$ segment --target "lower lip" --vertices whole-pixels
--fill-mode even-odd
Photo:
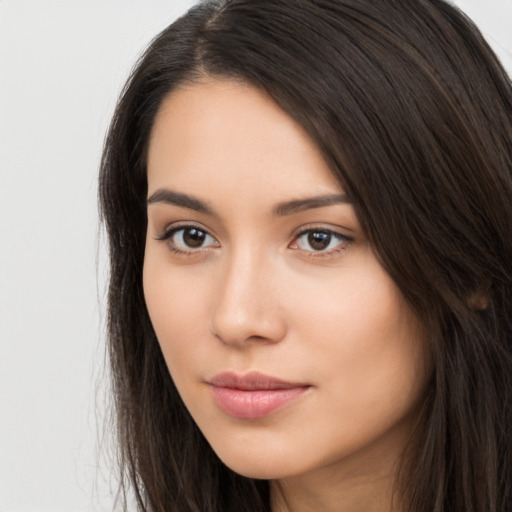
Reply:
[[[244,390],[215,386],[211,386],[215,403],[221,409],[227,414],[236,418],[251,419],[263,418],[283,408],[296,400],[304,394],[310,387],[306,386],[291,388],[255,390]]]

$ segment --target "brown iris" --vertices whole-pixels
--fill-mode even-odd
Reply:
[[[332,235],[329,233],[318,231],[313,231],[308,234],[308,242],[311,248],[317,251],[323,250],[328,247],[331,241]]]
[[[183,240],[185,244],[189,247],[193,248],[197,248],[202,246],[204,242],[206,237],[206,233],[200,229],[194,228],[188,228],[184,229],[183,236]]]

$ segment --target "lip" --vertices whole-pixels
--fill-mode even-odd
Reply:
[[[303,395],[311,386],[309,384],[290,382],[257,372],[251,372],[244,375],[239,375],[233,372],[226,372],[217,375],[208,381],[215,402],[219,408],[229,415],[237,418],[248,419],[256,419],[266,417],[292,403]]]

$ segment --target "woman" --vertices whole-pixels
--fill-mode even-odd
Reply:
[[[143,56],[122,93],[106,143],[100,179],[100,203],[110,242],[109,338],[124,488],[132,487],[141,511],[326,511],[503,512],[512,509],[512,377],[510,304],[512,299],[512,92],[509,79],[475,27],[453,7],[440,0],[296,0],[235,0],[202,3],[157,36]]]

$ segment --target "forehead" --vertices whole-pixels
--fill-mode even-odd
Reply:
[[[229,80],[203,80],[176,89],[165,99],[156,117],[150,139],[148,158],[148,178],[149,192],[160,187],[180,187],[195,192],[199,188],[207,192],[213,192],[213,185],[223,188],[226,193],[240,193],[241,186],[247,191],[260,190],[263,184],[269,196],[273,190],[286,188],[289,195],[303,194],[306,188],[308,193],[339,193],[341,187],[326,163],[321,153],[302,127],[263,92],[249,85]]]

